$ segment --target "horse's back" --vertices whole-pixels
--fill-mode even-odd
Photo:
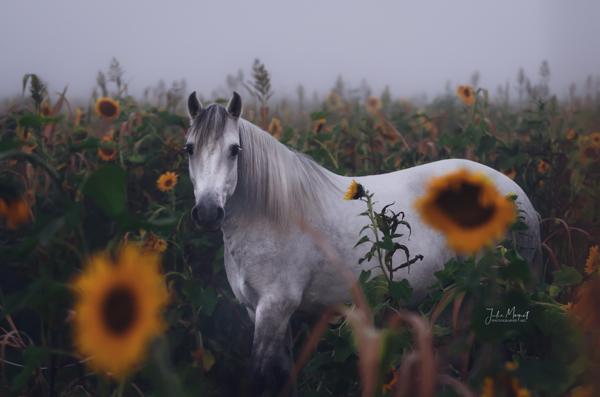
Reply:
[[[527,230],[516,232],[517,251],[533,266],[535,273],[541,272],[541,249],[539,216],[526,194],[520,186],[506,175],[492,168],[480,163],[464,159],[446,159],[384,174],[354,178],[360,183],[364,185],[366,189],[375,194],[378,209],[391,202],[396,203],[395,209],[403,211],[409,215],[417,213],[414,207],[415,200],[424,195],[432,178],[439,177],[455,171],[463,169],[473,172],[482,173],[489,178],[502,195],[516,194],[517,198],[516,202],[519,210],[519,215],[528,226]],[[420,222],[415,215],[407,217],[411,224]],[[418,233],[413,233],[414,238],[418,238]]]

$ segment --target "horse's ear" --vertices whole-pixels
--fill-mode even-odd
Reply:
[[[190,94],[190,95],[188,99],[188,113],[191,120],[194,120],[198,114],[199,114],[202,109],[202,106],[196,95],[195,91]]]
[[[229,114],[235,118],[239,118],[242,112],[242,102],[241,97],[238,93],[234,91],[232,96],[227,106],[227,110]]]

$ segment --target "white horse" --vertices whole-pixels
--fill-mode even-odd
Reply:
[[[255,325],[252,353],[252,362],[258,384],[276,391],[285,383],[292,364],[290,347],[287,343],[290,317],[297,310],[315,312],[327,306],[350,301],[350,291],[337,270],[330,265],[311,237],[301,230],[299,220],[326,236],[330,245],[338,252],[343,263],[357,276],[364,267],[374,268],[372,263],[358,264],[358,260],[365,254],[366,244],[353,248],[359,237],[358,232],[366,223],[366,218],[357,215],[366,209],[360,200],[343,201],[343,193],[354,179],[375,195],[378,207],[394,202],[393,211],[404,211],[412,229],[410,240],[401,242],[408,247],[412,255],[423,254],[423,260],[394,274],[409,280],[417,300],[434,281],[434,273],[455,255],[447,246],[443,235],[420,221],[413,208],[415,199],[423,194],[428,180],[460,168],[485,173],[502,194],[515,193],[530,230],[517,241],[521,254],[532,263],[539,254],[540,246],[538,216],[524,192],[515,182],[496,170],[469,160],[449,159],[386,174],[360,177],[340,176],[325,169],[306,156],[290,149],[260,128],[241,118],[242,105],[240,96],[235,91],[226,108],[215,103],[203,109],[194,92],[189,96],[188,104],[191,126],[187,134],[185,149],[189,155],[189,173],[193,184],[196,203],[191,214],[195,222],[204,229],[223,230],[225,268],[229,283],[236,297],[246,308]]]

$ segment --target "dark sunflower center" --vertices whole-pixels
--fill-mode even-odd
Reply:
[[[465,97],[469,97],[470,95],[470,90],[468,89],[464,89],[463,93]]]
[[[164,182],[165,186],[169,187],[173,184],[173,180],[169,179],[168,179]]]
[[[117,110],[116,106],[112,103],[108,101],[104,101],[100,102],[99,107],[100,113],[106,117],[112,117],[116,114]]]
[[[485,224],[493,217],[495,210],[493,206],[484,207],[480,204],[481,186],[468,183],[462,183],[458,189],[449,189],[445,190],[439,194],[436,200],[436,205],[444,212],[447,217],[460,226],[466,228],[473,228]]]
[[[109,291],[104,300],[101,307],[102,315],[102,319],[105,326],[110,332],[116,335],[121,335],[127,332],[138,317],[138,309],[136,300],[134,294],[129,288],[122,286],[118,286]]]

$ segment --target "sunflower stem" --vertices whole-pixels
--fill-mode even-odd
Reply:
[[[372,230],[376,243],[376,253],[379,266],[381,269],[383,274],[386,278],[388,282],[391,281],[391,271],[389,276],[382,260],[382,255],[380,245],[380,240],[378,231],[377,222],[374,212],[373,207],[373,203],[372,198],[373,194],[369,194],[367,193],[364,200],[367,204],[367,213],[370,220],[370,229]]]

